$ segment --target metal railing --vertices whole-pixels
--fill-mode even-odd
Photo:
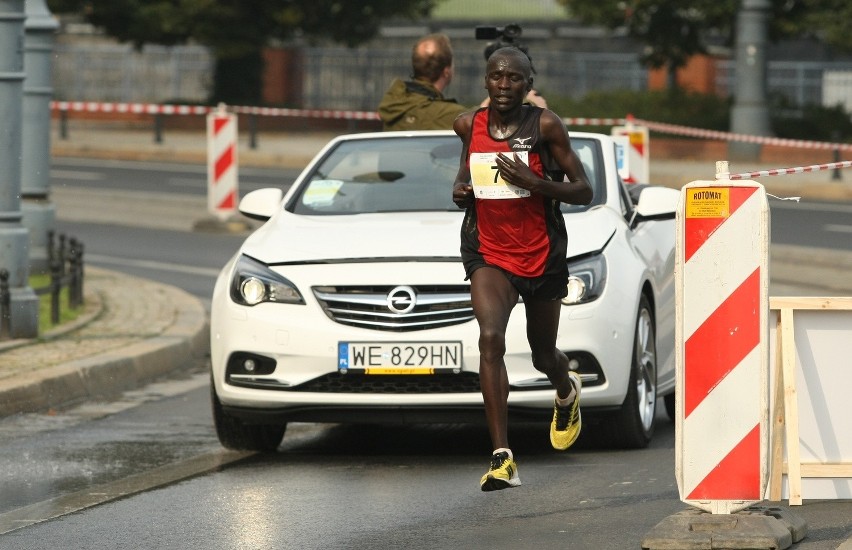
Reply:
[[[78,240],[61,234],[56,237],[54,231],[48,231],[47,249],[50,280],[47,286],[32,289],[37,296],[50,295],[50,316],[52,325],[59,324],[61,317],[61,293],[63,288],[68,288],[67,305],[68,309],[77,309],[84,305],[84,244]],[[2,269],[0,273],[0,341],[10,339],[12,332],[11,295],[8,270]]]

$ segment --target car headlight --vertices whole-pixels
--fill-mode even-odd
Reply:
[[[305,304],[304,299],[293,283],[270,269],[264,264],[245,255],[241,255],[236,263],[231,280],[230,293],[231,298],[234,302],[242,305],[251,306],[264,302],[296,304]]]
[[[569,277],[567,285],[568,295],[561,300],[564,305],[573,305],[591,302],[597,299],[603,292],[606,282],[606,260],[603,254],[590,255],[580,259],[568,261]]]

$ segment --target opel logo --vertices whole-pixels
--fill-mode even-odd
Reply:
[[[408,313],[412,311],[416,304],[416,295],[414,289],[408,286],[399,286],[392,289],[387,296],[387,305],[390,311],[400,315]]]

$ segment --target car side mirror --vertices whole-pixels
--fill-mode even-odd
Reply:
[[[677,207],[680,197],[680,191],[678,190],[657,186],[650,186],[642,189],[630,226],[633,227],[641,221],[675,219]]]
[[[249,218],[261,221],[266,221],[275,215],[280,208],[280,204],[283,198],[283,190],[276,188],[265,188],[252,191],[245,195],[241,200],[238,207],[239,212]]]

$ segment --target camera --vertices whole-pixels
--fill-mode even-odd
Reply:
[[[500,28],[495,26],[477,26],[475,29],[475,38],[478,40],[494,40],[485,47],[484,54],[486,61],[493,52],[502,47],[514,47],[522,51],[531,60],[527,47],[518,41],[522,34],[522,29],[519,24],[513,23]]]
[[[475,30],[475,38],[482,40],[490,40],[499,39],[506,45],[515,45],[514,40],[522,35],[522,28],[517,24],[511,24],[501,28],[494,26],[477,26]]]

